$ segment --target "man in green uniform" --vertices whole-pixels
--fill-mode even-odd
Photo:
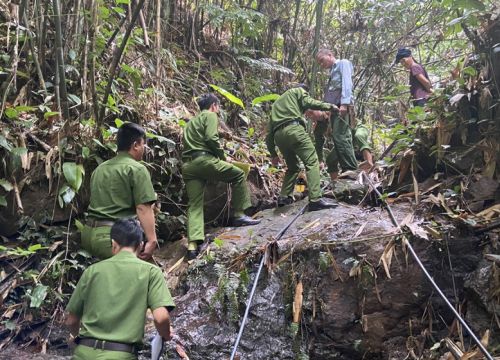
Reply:
[[[67,306],[66,324],[73,336],[77,336],[73,360],[137,360],[137,349],[142,343],[144,335],[145,315],[148,308],[152,311],[154,322],[160,336],[167,341],[171,338],[170,318],[169,313],[175,306],[161,271],[157,266],[138,259],[136,255],[141,245],[144,234],[136,219],[129,218],[117,220],[111,229],[112,249],[114,256],[90,266],[83,273]]]
[[[188,242],[188,259],[194,259],[198,254],[201,245],[205,238],[204,231],[204,189],[207,181],[221,181],[232,185],[232,201],[233,215],[232,224],[236,226],[257,225],[261,220],[255,220],[245,215],[243,211],[251,206],[245,175],[244,171],[227,161],[219,142],[217,113],[219,112],[219,100],[214,94],[209,93],[200,97],[198,104],[201,112],[189,121],[184,129],[183,142],[184,147],[182,156],[183,160],[182,172],[188,197],[188,223],[187,228]]]
[[[352,132],[353,139],[353,143],[355,150],[360,152],[363,158],[364,162],[359,166],[363,170],[369,170],[373,165],[373,160],[372,149],[370,145],[368,140],[370,131],[366,125],[360,123],[355,126]]]
[[[334,105],[315,100],[301,87],[296,87],[286,91],[273,103],[266,141],[273,165],[278,165],[279,159],[276,150],[277,145],[285,160],[287,168],[278,200],[278,206],[290,204],[293,200],[293,190],[300,170],[299,165],[299,158],[303,163],[305,168],[309,195],[309,211],[335,207],[336,205],[322,198],[320,183],[320,172],[318,158],[313,144],[305,129],[305,121],[302,116],[309,109],[329,111],[335,111],[339,109]]]
[[[373,160],[372,149],[368,142],[369,134],[369,129],[363,124],[359,123],[352,131],[353,146],[355,150],[356,156],[358,156],[358,150],[364,161],[359,167],[361,170],[369,170],[373,165]],[[315,124],[315,126],[328,126],[329,113],[320,111],[310,111],[308,116]],[[336,152],[332,151],[329,156],[331,157],[331,162],[336,163],[339,161]],[[323,150],[317,148],[318,157],[320,158],[320,169],[323,165]]]
[[[320,49],[316,56],[316,60],[322,68],[330,70],[329,80],[324,92],[324,101],[339,106],[339,112],[332,112],[330,118],[334,148],[327,157],[326,162],[332,181],[337,179],[339,170],[338,166],[339,164],[343,171],[357,170],[357,163],[354,152],[351,131],[349,110],[353,103],[352,75],[353,71],[353,67],[350,61],[346,59],[336,59],[331,51],[326,49]],[[323,146],[325,141],[324,136],[328,126],[328,122],[318,122],[314,131],[316,151],[321,162],[323,161]]]
[[[143,260],[150,258],[157,245],[157,240],[155,228],[155,219],[152,204],[156,201],[156,197],[149,173],[145,166],[139,162],[142,158],[145,146],[145,130],[135,123],[125,123],[119,128],[117,136],[117,144],[118,154],[113,158],[99,165],[92,174],[90,188],[91,194],[87,220],[82,232],[82,247],[98,258],[103,259],[112,256],[111,248],[110,229],[114,222],[119,219],[136,215],[145,231],[147,241],[139,256]]]

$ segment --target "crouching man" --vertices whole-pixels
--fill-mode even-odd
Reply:
[[[165,341],[171,338],[169,313],[175,306],[161,271],[158,267],[137,258],[144,238],[143,230],[137,220],[130,218],[116,220],[110,231],[113,256],[91,266],[84,271],[68,304],[66,323],[75,339],[76,345],[73,360],[96,360],[100,359],[113,360],[137,360],[137,351],[143,340],[146,310],[151,308],[156,328]]]

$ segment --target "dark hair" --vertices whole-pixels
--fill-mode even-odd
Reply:
[[[394,62],[395,64],[399,62],[402,59],[408,57],[410,57],[412,54],[411,50],[407,48],[399,48],[396,55],[395,62]]]
[[[215,103],[219,104],[219,99],[212,93],[207,93],[202,95],[201,95],[197,102],[198,106],[199,106],[200,110],[204,110],[209,109],[211,105]]]
[[[146,139],[145,138],[146,133],[144,129],[140,125],[133,123],[124,123],[119,129],[117,135],[117,151],[128,151],[134,143],[142,138]]]
[[[111,239],[115,241],[122,247],[132,247],[137,248],[143,241],[145,236],[141,226],[136,218],[124,218],[116,221],[111,229],[110,235]]]

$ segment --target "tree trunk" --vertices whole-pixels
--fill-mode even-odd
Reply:
[[[316,60],[315,62],[315,57],[318,50],[319,42],[321,33],[321,29],[323,16],[323,0],[318,0],[316,7],[316,20],[315,35],[313,45],[313,49],[312,54],[313,58],[311,78],[310,87],[311,94],[314,98],[318,92],[316,88],[318,66]]]
[[[59,83],[59,99],[61,107],[62,115],[66,121],[69,117],[69,111],[67,91],[66,87],[65,70],[63,48],[60,7],[59,0],[53,0],[54,21],[55,25],[56,37],[56,48],[57,70],[58,77]]]

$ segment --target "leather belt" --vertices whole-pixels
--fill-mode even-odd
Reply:
[[[188,161],[193,160],[201,156],[215,156],[211,153],[206,151],[194,151],[182,157],[184,161]]]
[[[94,348],[95,349],[124,352],[137,354],[138,350],[135,345],[108,341],[91,338],[82,338],[76,337],[75,342],[79,345],[81,345]]]
[[[104,220],[92,219],[90,218],[86,220],[86,225],[93,228],[97,227],[110,226],[110,227],[114,225],[114,221],[108,220]]]
[[[279,124],[273,129],[273,134],[277,131],[282,129],[288,126],[293,125],[302,125],[302,122],[294,119],[295,120],[286,121]]]

